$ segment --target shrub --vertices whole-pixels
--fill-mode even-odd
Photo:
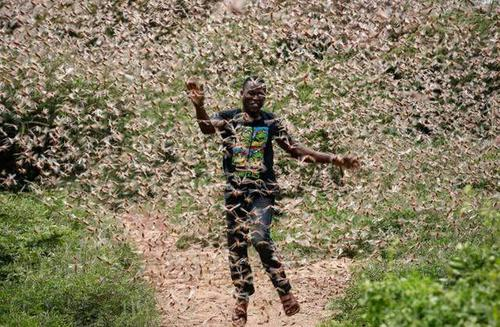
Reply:
[[[26,182],[33,181],[39,177],[62,177],[75,176],[87,169],[92,159],[96,160],[104,149],[122,143],[124,139],[121,127],[131,114],[130,109],[116,102],[118,90],[109,83],[90,80],[75,74],[60,61],[45,61],[42,74],[38,75],[33,72],[34,67],[17,67],[11,63],[5,69],[6,73],[13,75],[8,83],[0,84],[0,189],[18,189],[23,187]]]
[[[459,251],[455,259],[449,262],[447,266],[449,270],[453,272],[448,279],[437,281],[420,272],[413,270],[407,271],[402,277],[391,273],[379,281],[366,281],[361,288],[361,298],[359,299],[360,321],[370,326],[412,326],[416,325],[425,326],[492,326],[498,323],[498,310],[500,306],[500,285],[499,276],[500,262],[497,255],[498,249],[473,248],[468,246],[466,251]]]
[[[368,261],[355,276],[350,287],[343,298],[335,301],[332,307],[339,311],[335,318],[324,326],[494,326],[498,324],[500,304],[499,274],[500,270],[499,246],[497,238],[499,229],[498,214],[487,200],[485,205],[480,210],[471,210],[466,202],[464,206],[470,216],[475,218],[472,225],[467,215],[455,220],[454,225],[441,230],[440,237],[428,237],[427,229],[417,230],[416,238],[406,240],[404,245],[398,245],[397,255],[386,256],[384,261]],[[425,243],[425,250],[416,250],[416,245]],[[442,239],[446,240],[446,247],[442,243]]]

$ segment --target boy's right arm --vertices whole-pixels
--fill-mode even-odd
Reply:
[[[186,87],[188,92],[188,96],[193,104],[196,110],[196,116],[200,129],[203,134],[212,134],[216,132],[216,128],[219,129],[223,128],[225,123],[221,120],[211,120],[206,111],[204,107],[204,95],[203,86],[198,84],[195,80],[188,80],[186,83]]]

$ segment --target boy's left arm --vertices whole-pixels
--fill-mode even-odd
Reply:
[[[345,168],[359,168],[361,164],[358,159],[350,156],[341,157],[331,153],[327,153],[316,151],[297,143],[293,137],[291,137],[281,119],[276,119],[274,127],[276,135],[275,139],[279,146],[287,152],[294,158],[307,162],[326,163],[330,163]]]
[[[341,157],[331,153],[327,153],[316,151],[301,145],[290,139],[277,138],[276,140],[279,146],[287,152],[294,158],[307,162],[326,163],[331,163],[344,168],[360,168],[360,163],[358,159],[350,156]]]

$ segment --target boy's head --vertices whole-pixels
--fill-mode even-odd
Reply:
[[[255,76],[250,77],[246,78],[243,84],[241,92],[243,106],[243,110],[251,116],[253,117],[257,117],[265,101],[266,95],[266,86],[264,80],[260,78]]]

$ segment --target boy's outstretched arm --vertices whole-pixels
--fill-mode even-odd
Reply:
[[[211,120],[206,111],[204,107],[204,93],[203,86],[198,84],[197,82],[191,79],[186,82],[186,86],[189,98],[193,104],[196,110],[196,117],[200,128],[203,134],[212,134],[216,132],[216,128],[223,128],[224,124],[224,121],[218,120]]]
[[[338,156],[334,154],[330,153],[319,152],[306,147],[301,145],[297,143],[292,139],[288,137],[284,137],[278,138],[276,140],[279,146],[287,152],[294,158],[308,162],[327,163],[331,163],[344,168],[360,168],[360,161],[356,158],[348,156],[342,157]]]

